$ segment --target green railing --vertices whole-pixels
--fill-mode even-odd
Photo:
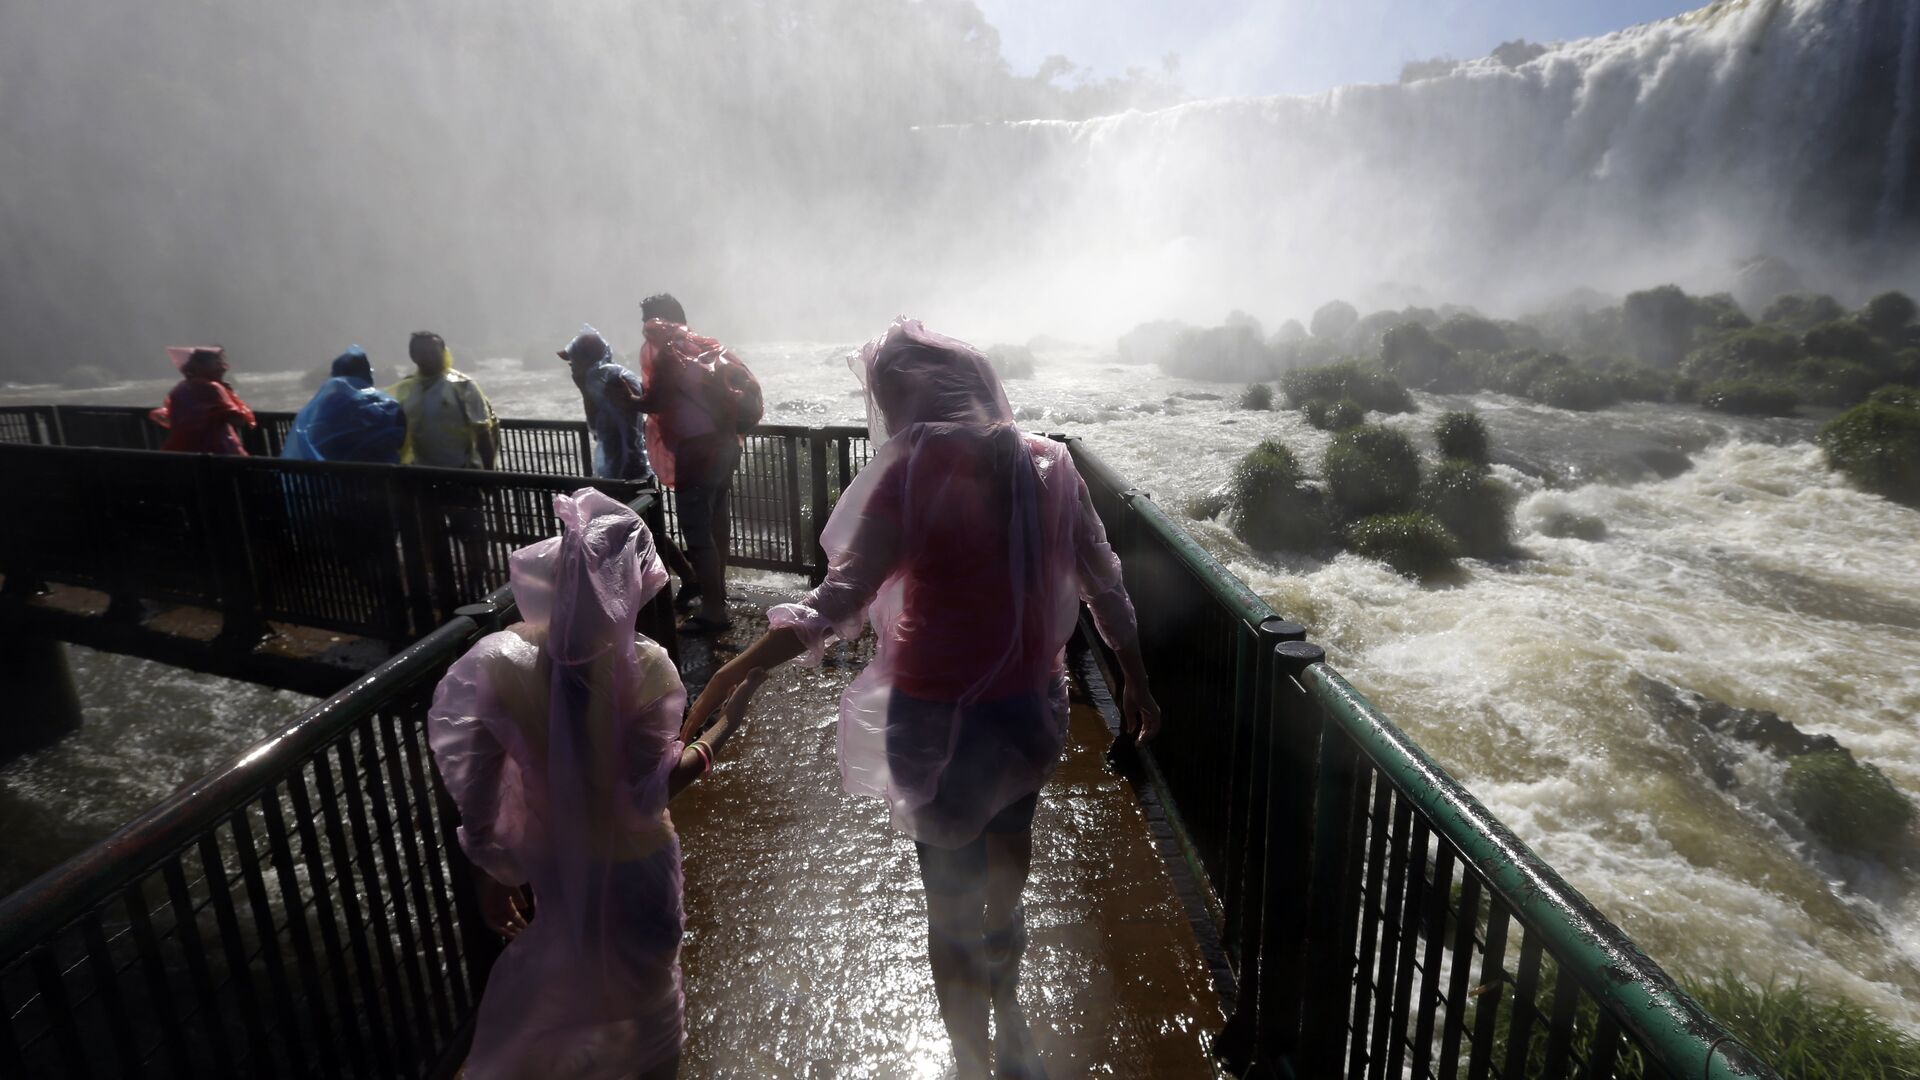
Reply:
[[[477,638],[513,617],[512,598],[505,588],[429,633],[379,668],[90,849],[0,903],[0,1077],[161,1076],[451,1076],[463,1056],[471,1021],[499,942],[478,916],[466,860],[456,857],[455,812],[432,765],[423,717],[437,681]],[[643,615],[641,631],[670,642],[673,614],[664,593]],[[644,495],[634,506],[658,525],[658,511]]]
[[[1191,860],[1209,883],[1235,984],[1234,1009],[1215,1049],[1234,1072],[1316,1078],[1773,1077],[1582,897],[1324,663],[1324,654],[1227,571],[1153,503],[1077,442],[1068,440],[1124,567],[1141,621],[1141,645],[1168,723],[1148,762]],[[451,838],[451,811],[432,789],[421,721],[426,695],[441,672],[486,627],[462,614],[268,741],[0,905],[0,1076],[266,1073],[424,1075],[456,1058],[493,946],[477,926]],[[745,505],[750,516],[791,538],[785,568],[817,573],[813,553],[795,554],[868,454],[863,432],[758,433],[779,442],[761,479],[777,499]],[[647,617],[670,636],[664,595]]]
[[[1253,594],[1164,513],[1075,439],[1068,442],[1118,553],[1141,621],[1141,648],[1167,721],[1147,758],[1183,844],[1218,898],[1221,941],[1236,979],[1235,1007],[1214,1049],[1234,1072],[1273,1076],[1398,1078],[1672,1077],[1676,1080],[1774,1076],[1622,933],[1324,662],[1324,652]]]

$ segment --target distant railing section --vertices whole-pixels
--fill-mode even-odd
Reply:
[[[628,502],[647,490],[636,482],[525,474],[25,445],[0,445],[0,565],[9,596],[24,600],[39,584],[55,582],[96,589],[110,596],[108,615],[136,619],[145,601],[194,605],[221,612],[223,638],[249,647],[272,620],[406,643],[450,617],[456,608],[505,584],[509,552],[556,532],[551,497],[588,483]]]
[[[424,711],[437,680],[478,637],[513,617],[511,596],[503,589],[482,606],[455,617],[370,674],[84,853],[0,903],[0,1074],[8,1077],[159,1076],[356,1076],[374,1078],[449,1075],[460,1060],[488,970],[501,945],[479,916],[466,861],[456,856],[455,813],[439,782],[426,741]],[[643,615],[640,631],[670,642],[673,613],[664,593]],[[645,495],[635,507],[653,515]]]
[[[743,435],[742,459],[735,476],[731,505],[733,523],[730,564],[804,574],[818,579],[825,571],[816,540],[833,502],[870,459],[873,452],[864,427],[809,427],[762,424]],[[0,443],[155,451],[166,435],[139,406],[0,406]],[[582,478],[593,474],[589,431],[583,422],[512,419],[501,419],[497,432],[500,471],[529,475]],[[243,442],[255,457],[278,457],[295,414],[283,412],[259,412],[258,427],[242,430]],[[670,538],[682,544],[676,497],[667,491],[659,504]]]
[[[1068,441],[1124,569],[1141,620],[1140,642],[1167,731],[1147,755],[1190,856],[1214,888],[1224,948],[1237,978],[1236,1006],[1215,1050],[1234,1072],[1317,1078],[1714,1078],[1774,1076],[1628,939],[1406,736],[1324,663],[1324,653],[1232,576],[1159,508],[1074,439]]]

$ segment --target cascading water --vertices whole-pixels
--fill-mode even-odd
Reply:
[[[976,237],[954,267],[955,312],[991,307],[1026,325],[1109,330],[1163,315],[1215,320],[1229,308],[1289,315],[1337,295],[1399,307],[1411,286],[1434,298],[1512,311],[1579,285],[1622,291],[1671,280],[1705,291],[1726,287],[1738,261],[1766,252],[1786,257],[1828,288],[1908,283],[1920,206],[1904,179],[1915,155],[1912,5],[1901,0],[1728,0],[1688,15],[1591,39],[1525,49],[1457,64],[1445,74],[1394,85],[1352,86],[1313,96],[1208,101],[1087,121],[945,127],[922,132],[935,192]]]

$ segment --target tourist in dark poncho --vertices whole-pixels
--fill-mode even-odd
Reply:
[[[988,1076],[988,1010],[996,1028],[992,1062],[1000,1076],[1041,1076],[1016,987],[1025,931],[1020,899],[1031,859],[1031,828],[1039,793],[1063,751],[1069,719],[1063,653],[1083,600],[1126,673],[1122,711],[1128,730],[1145,741],[1159,726],[1118,561],[1065,445],[1020,431],[989,360],[969,346],[902,319],[862,351],[855,367],[865,385],[876,456],[839,498],[821,539],[830,566],[826,580],[798,603],[772,608],[769,632],[717,672],[690,712],[683,734],[695,732],[750,673],[799,657],[818,664],[829,638],[856,639],[870,618],[877,640],[874,658],[843,695],[838,730],[844,789],[886,800],[894,827],[914,839],[929,908],[929,957],[939,1003],[962,1077]]]
[[[224,381],[229,366],[222,347],[168,347],[167,352],[182,376],[161,407],[150,412],[151,420],[169,431],[161,450],[240,456],[248,456],[234,425],[257,426],[253,412]]]

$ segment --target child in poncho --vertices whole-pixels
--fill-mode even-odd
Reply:
[[[484,915],[511,942],[491,970],[464,1074],[472,1080],[514,1077],[571,1079],[675,1076],[683,1035],[683,1001],[678,960],[682,926],[680,849],[666,805],[673,794],[703,774],[742,716],[760,677],[747,678],[727,701],[723,721],[699,740],[683,744],[678,733],[686,692],[664,648],[636,634],[637,616],[667,580],[645,525],[630,508],[590,488],[554,500],[563,534],[513,553],[510,578],[522,621],[477,643],[441,680],[429,714],[429,739],[445,784],[461,812],[460,844],[474,865]],[[538,907],[528,920],[518,894],[529,883]]]

